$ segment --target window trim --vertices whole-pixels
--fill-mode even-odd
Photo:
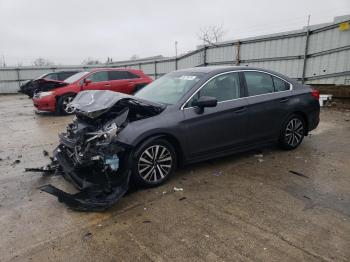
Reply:
[[[213,76],[201,85],[185,102],[181,105],[180,110],[189,109],[194,107],[186,107],[185,109],[185,106],[192,98],[194,96],[210,81],[216,77],[226,74],[231,73],[249,72],[251,71],[264,73],[274,77],[278,78],[287,83],[290,85],[290,90],[278,91],[271,93],[262,94],[250,96],[249,95],[244,97],[236,98],[218,102],[218,104],[220,103],[247,98],[261,96],[274,94],[275,93],[288,92],[293,90],[293,84],[286,80],[272,73],[260,70],[252,69],[241,69],[243,70],[238,70],[223,72],[214,76]],[[246,81],[245,76],[244,77],[244,81]]]

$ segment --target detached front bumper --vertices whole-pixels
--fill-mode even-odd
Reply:
[[[117,174],[117,179],[113,180],[108,186],[101,184],[89,182],[82,174],[78,174],[75,169],[66,153],[58,147],[54,152],[54,156],[57,160],[57,168],[60,168],[60,173],[65,179],[73,184],[80,192],[73,194],[65,192],[49,184],[40,187],[41,190],[57,197],[60,202],[64,203],[72,209],[80,211],[102,211],[109,208],[123,196],[124,196],[128,189],[131,171],[127,170],[122,171]]]

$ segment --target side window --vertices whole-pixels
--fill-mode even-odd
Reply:
[[[45,76],[45,79],[52,80],[57,80],[57,74],[55,73],[51,73],[53,74],[47,74],[49,75]]]
[[[61,80],[62,81],[66,79],[72,75],[74,73],[69,72],[65,72],[63,73],[59,73],[58,76],[58,80]]]
[[[225,101],[238,98],[240,97],[240,88],[239,73],[226,73],[228,74],[221,75],[211,80],[201,88],[199,92],[188,102],[187,107],[191,106],[192,102],[198,99],[202,96],[206,96],[215,97],[218,102]]]
[[[275,90],[276,92],[281,91],[285,91],[290,90],[290,84],[286,82],[279,78],[275,77],[273,77],[273,79]]]
[[[92,81],[93,82],[99,82],[108,81],[108,72],[106,71],[102,71],[94,73],[88,77],[86,78]]]
[[[249,96],[251,96],[265,94],[274,92],[274,86],[272,78],[272,76],[268,74],[259,72],[251,71],[252,72],[248,71],[244,72],[244,74],[247,86]]]
[[[127,71],[110,71],[108,72],[109,76],[109,80],[118,80],[129,79],[129,76]]]
[[[129,78],[130,79],[140,78],[138,75],[134,74],[135,73],[128,72]]]

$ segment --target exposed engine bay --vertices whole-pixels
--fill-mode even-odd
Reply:
[[[20,92],[27,95],[31,98],[36,94],[34,93],[49,91],[54,90],[52,89],[63,87],[68,85],[68,83],[60,81],[53,80],[49,80],[44,78],[39,78],[41,79],[31,80],[27,82],[21,86],[19,92]]]
[[[69,194],[51,185],[43,185],[40,189],[57,197],[59,201],[63,202],[75,210],[88,211],[101,211],[110,207],[127,192],[131,173],[128,163],[133,150],[131,146],[118,142],[118,133],[129,123],[157,115],[164,109],[161,105],[157,106],[138,99],[132,96],[110,91],[102,91],[97,90],[79,92],[71,104],[76,110],[76,116],[73,122],[67,126],[66,132],[59,134],[60,143],[54,151],[52,162],[45,167],[34,169],[27,169],[27,171],[36,171],[51,174],[61,175],[81,191],[75,194]]]

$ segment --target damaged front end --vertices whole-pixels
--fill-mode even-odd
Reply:
[[[51,185],[43,185],[40,189],[57,197],[59,201],[63,202],[75,210],[88,211],[101,211],[110,207],[127,192],[131,173],[129,166],[132,147],[118,141],[118,134],[131,122],[159,114],[164,108],[159,106],[146,103],[131,96],[109,91],[85,91],[78,94],[72,103],[76,110],[76,118],[67,128],[66,132],[59,135],[60,143],[53,153],[53,163],[41,169],[31,169],[27,171],[40,171],[46,173],[59,174],[72,183],[80,192],[73,194],[67,193]]]
[[[28,95],[28,97],[32,98],[36,93],[50,91],[54,89],[63,87],[68,85],[68,83],[62,81],[45,79],[46,78],[39,78],[41,79],[31,80],[27,82],[21,86],[19,91],[18,92]]]

